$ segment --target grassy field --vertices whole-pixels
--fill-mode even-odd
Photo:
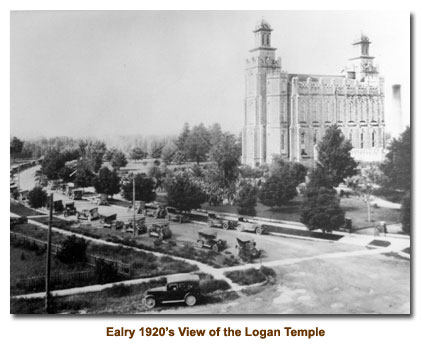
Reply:
[[[10,212],[17,214],[21,216],[28,216],[39,215],[43,215],[43,213],[39,212],[38,212],[23,205],[15,201],[11,200],[10,203]]]
[[[262,217],[280,220],[300,222],[300,217],[303,200],[303,197],[299,196],[290,202],[288,206],[272,209],[258,202],[256,209],[258,217]],[[367,205],[357,197],[353,197],[345,198],[341,198],[341,206],[345,211],[347,217],[352,219],[353,227],[356,230],[373,226],[372,223],[367,222]],[[400,214],[399,210],[383,208],[375,208],[371,207],[371,221],[385,221],[389,224],[394,223],[398,223]],[[206,203],[201,207],[204,209],[222,212],[233,213],[237,213],[237,207],[232,205],[210,206]]]

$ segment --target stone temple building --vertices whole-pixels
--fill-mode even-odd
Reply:
[[[350,140],[353,146],[352,155],[357,160],[370,162],[383,160],[385,140],[384,105],[384,79],[379,75],[377,67],[374,63],[374,57],[370,56],[369,49],[371,43],[368,37],[363,35],[352,44],[356,51],[355,56],[349,60],[341,75],[325,75],[293,74],[282,70],[281,59],[275,55],[276,48],[271,45],[271,26],[263,19],[255,26],[255,46],[250,52],[250,56],[246,61],[245,121],[242,136],[242,162],[247,165],[256,166],[271,162],[274,155],[279,155],[288,160],[310,165],[317,159],[316,145],[330,125],[337,124],[342,131],[346,139]]]

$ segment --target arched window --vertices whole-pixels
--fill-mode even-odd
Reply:
[[[303,132],[301,132],[301,153],[302,155],[306,155],[305,148],[305,133]]]
[[[365,133],[361,132],[360,137],[360,148],[364,148],[364,134]]]
[[[285,137],[284,133],[281,133],[281,143],[280,141],[281,145],[281,150],[285,150]]]
[[[372,134],[372,140],[371,138],[372,142],[372,147],[375,147],[375,131],[373,131]]]
[[[352,145],[353,136],[352,129],[349,133],[349,140],[351,143]]]
[[[317,142],[317,131],[315,131],[313,136],[313,140],[314,146]]]

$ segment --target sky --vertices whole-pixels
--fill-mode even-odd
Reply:
[[[410,40],[410,18],[408,12],[277,11],[21,11],[11,13],[11,135],[26,139],[42,136],[90,136],[103,137],[115,135],[169,135],[178,133],[187,121],[190,125],[220,123],[223,128],[237,134],[242,129],[244,114],[244,75],[245,61],[254,45],[253,30],[257,21],[263,17],[272,25],[272,46],[277,47],[277,56],[282,56],[282,70],[292,73],[339,74],[349,58],[354,57],[351,43],[363,33],[373,42],[369,50],[386,81],[386,123],[390,131],[391,84],[402,84],[403,125],[409,124]]]

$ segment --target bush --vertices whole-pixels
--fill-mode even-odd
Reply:
[[[96,265],[95,270],[97,283],[102,284],[114,282],[118,281],[120,279],[118,273],[117,268],[112,264],[105,261],[101,259],[97,259],[99,260],[96,260]]]
[[[113,287],[106,290],[107,296],[112,297],[122,297],[126,296],[130,294],[132,290],[132,288],[131,286],[127,286],[122,283],[121,284],[115,285]]]
[[[67,238],[62,244],[61,250],[57,256],[60,261],[67,264],[81,262],[86,262],[86,252],[88,244],[85,239],[76,237],[77,236],[73,235]]]
[[[265,276],[261,271],[254,268],[250,268],[250,269],[235,271],[225,273],[225,275],[229,278],[235,283],[239,284],[240,285],[249,285],[259,283],[266,281],[266,277]]]
[[[46,192],[42,187],[38,186],[35,186],[28,194],[28,199],[29,205],[33,208],[40,208],[46,205],[48,198],[48,196]]]
[[[203,294],[207,294],[212,293],[219,290],[223,291],[231,289],[230,285],[224,280],[210,279],[209,280],[205,280],[200,284],[201,290]]]

